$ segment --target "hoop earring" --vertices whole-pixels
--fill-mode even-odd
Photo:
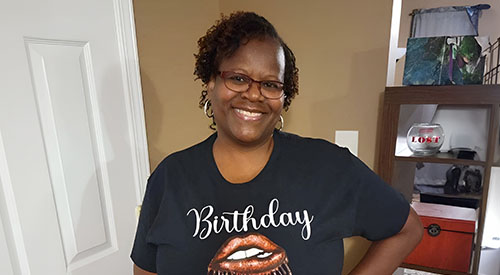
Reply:
[[[284,125],[284,120],[282,115],[280,115],[280,128],[279,126],[278,131],[281,131],[283,129]]]
[[[210,102],[210,100],[207,100],[204,105],[203,112],[204,110],[205,115],[209,118],[213,118],[213,111],[212,109],[210,114],[209,115],[208,110],[211,105]]]

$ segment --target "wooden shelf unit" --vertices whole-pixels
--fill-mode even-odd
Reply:
[[[479,215],[472,264],[472,274],[478,273],[482,239],[488,194],[491,168],[495,166],[500,166],[499,151],[499,127],[500,85],[470,85],[466,86],[418,86],[396,87],[387,87],[384,94],[383,112],[380,125],[377,163],[378,173],[385,181],[392,185],[395,175],[396,166],[402,166],[411,167],[412,162],[439,163],[454,165],[454,164],[480,166],[484,167],[483,182],[483,189],[480,202]],[[428,156],[424,157],[412,156],[408,157],[396,156],[396,144],[398,132],[398,124],[401,106],[406,104],[417,105],[429,104],[446,105],[455,105],[459,107],[469,108],[478,106],[488,109],[489,113],[488,131],[485,161],[457,159],[447,154],[441,154],[437,156]],[[426,267],[403,264],[404,267],[443,274],[469,274]]]
[[[444,155],[440,153],[435,156],[425,156],[427,157],[413,156],[406,157],[404,156],[395,156],[395,160],[400,161],[418,162],[433,163],[448,163],[452,162],[453,164],[457,164],[473,166],[486,166],[486,162],[477,160],[459,159],[451,157],[450,158],[448,154]]]

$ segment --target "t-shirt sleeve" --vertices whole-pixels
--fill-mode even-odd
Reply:
[[[410,208],[409,203],[404,199],[403,195],[395,190],[385,182],[369,168],[357,158],[352,156],[354,172],[357,175],[358,185],[355,208],[356,210],[353,231],[353,235],[357,235],[362,236],[372,241],[381,240],[392,236],[400,232],[408,217]]]
[[[149,241],[147,237],[150,229],[156,218],[163,194],[163,180],[158,168],[150,177],[147,184],[138,224],[133,248],[131,254],[131,258],[138,267],[150,272],[156,272],[156,258],[157,246]]]

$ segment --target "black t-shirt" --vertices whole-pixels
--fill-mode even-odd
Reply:
[[[261,172],[252,181],[241,184],[232,184],[222,177],[213,159],[212,146],[216,138],[216,133],[199,144],[171,155],[161,162],[149,179],[131,257],[137,266],[148,271],[163,274],[220,274],[246,274],[274,272],[278,274],[341,274],[343,260],[343,238],[358,235],[371,240],[380,240],[398,233],[406,221],[409,211],[409,206],[402,196],[385,183],[358,159],[347,150],[321,139],[303,138],[292,134],[275,131],[273,151],[268,162]]]

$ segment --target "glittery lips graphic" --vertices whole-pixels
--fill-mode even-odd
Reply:
[[[257,233],[250,233],[242,236],[235,236],[227,240],[219,249],[209,265],[208,270],[208,275],[228,274],[243,275],[288,275],[292,273],[288,265],[288,259],[283,248],[280,247],[261,234]]]

